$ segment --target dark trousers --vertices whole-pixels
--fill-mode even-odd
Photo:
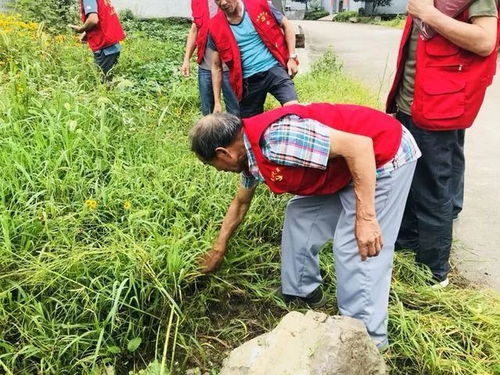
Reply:
[[[99,67],[103,74],[103,82],[111,81],[112,77],[112,69],[118,61],[120,55],[120,51],[116,53],[107,55],[101,50],[101,51],[94,53],[94,60],[97,66]]]
[[[431,270],[436,280],[441,281],[446,278],[450,268],[449,261],[452,239],[453,218],[455,207],[462,206],[464,163],[463,146],[464,130],[440,131],[427,131],[416,126],[413,122],[411,116],[399,112],[397,116],[402,123],[413,135],[422,153],[422,157],[418,160],[396,245],[396,249],[410,249],[415,251],[417,262],[427,265]]]
[[[457,130],[458,147],[455,149],[453,163],[453,169],[454,169],[452,178],[453,178],[452,184],[453,202],[453,219],[457,218],[463,208],[464,192],[464,183],[465,161],[464,152],[465,130]]]
[[[251,117],[258,114],[263,113],[266,99],[268,93],[275,97],[279,102],[282,105],[288,102],[297,100],[297,95],[293,81],[286,70],[280,66],[276,66],[267,71],[257,73],[245,79],[243,83],[244,87],[243,97],[239,104],[241,117],[244,118]]]

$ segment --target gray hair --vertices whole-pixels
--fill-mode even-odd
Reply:
[[[207,161],[213,160],[216,154],[215,150],[219,147],[226,147],[232,143],[236,138],[242,127],[242,123],[239,117],[226,113],[214,113],[200,119],[190,131],[191,150],[199,156],[202,160]]]

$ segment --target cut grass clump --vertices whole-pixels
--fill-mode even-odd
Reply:
[[[500,302],[496,292],[467,287],[453,286],[439,291],[428,287],[432,275],[427,271],[415,266],[413,255],[399,255],[396,260],[392,287],[389,324],[392,347],[387,357],[392,368],[392,374],[497,374],[500,368]]]
[[[94,374],[108,365],[118,373],[182,374],[187,367],[199,367],[215,375],[225,354],[244,341],[273,328],[288,309],[273,296],[279,284],[279,246],[286,196],[274,197],[264,188],[259,188],[253,206],[234,240],[221,270],[215,276],[201,277],[197,270],[196,258],[210,247],[238,183],[238,177],[206,168],[188,151],[187,132],[199,114],[199,102],[195,77],[181,79],[177,70],[182,58],[182,45],[189,25],[167,22],[127,24],[128,35],[112,86],[101,86],[90,52],[70,35],[50,36],[41,26],[10,20],[15,29],[0,32],[0,230],[0,374]],[[395,374],[498,374],[499,299],[493,293],[463,288],[433,291],[424,286],[429,275],[415,267],[412,256],[397,256],[389,322],[393,346],[386,356]],[[309,74],[297,77],[296,84],[302,102],[329,101],[379,106],[375,96],[345,76],[333,54],[327,54]],[[326,313],[335,313],[335,278],[330,250],[325,250],[321,265],[330,301]]]

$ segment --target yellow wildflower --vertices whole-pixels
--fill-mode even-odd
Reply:
[[[126,211],[127,210],[131,209],[132,205],[132,203],[128,200],[126,200],[123,205],[123,207]]]
[[[85,206],[90,209],[93,210],[95,210],[97,207],[97,201],[92,199],[90,199],[85,201]]]

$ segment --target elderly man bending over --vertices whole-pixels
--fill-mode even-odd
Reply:
[[[192,149],[203,162],[219,170],[241,173],[241,185],[224,218],[220,232],[212,250],[203,257],[203,272],[214,272],[222,262],[230,238],[247,213],[258,182],[264,182],[273,192],[297,194],[288,202],[282,240],[282,293],[285,301],[297,298],[314,307],[323,306],[326,300],[321,289],[322,280],[319,267],[319,250],[324,243],[333,238],[336,264],[338,304],[341,314],[363,320],[370,335],[379,347],[387,345],[388,302],[394,247],[416,163],[420,153],[410,133],[395,119],[379,111],[355,105],[324,104],[294,105],[277,109],[243,120],[228,114],[212,114],[200,120],[191,131]]]

